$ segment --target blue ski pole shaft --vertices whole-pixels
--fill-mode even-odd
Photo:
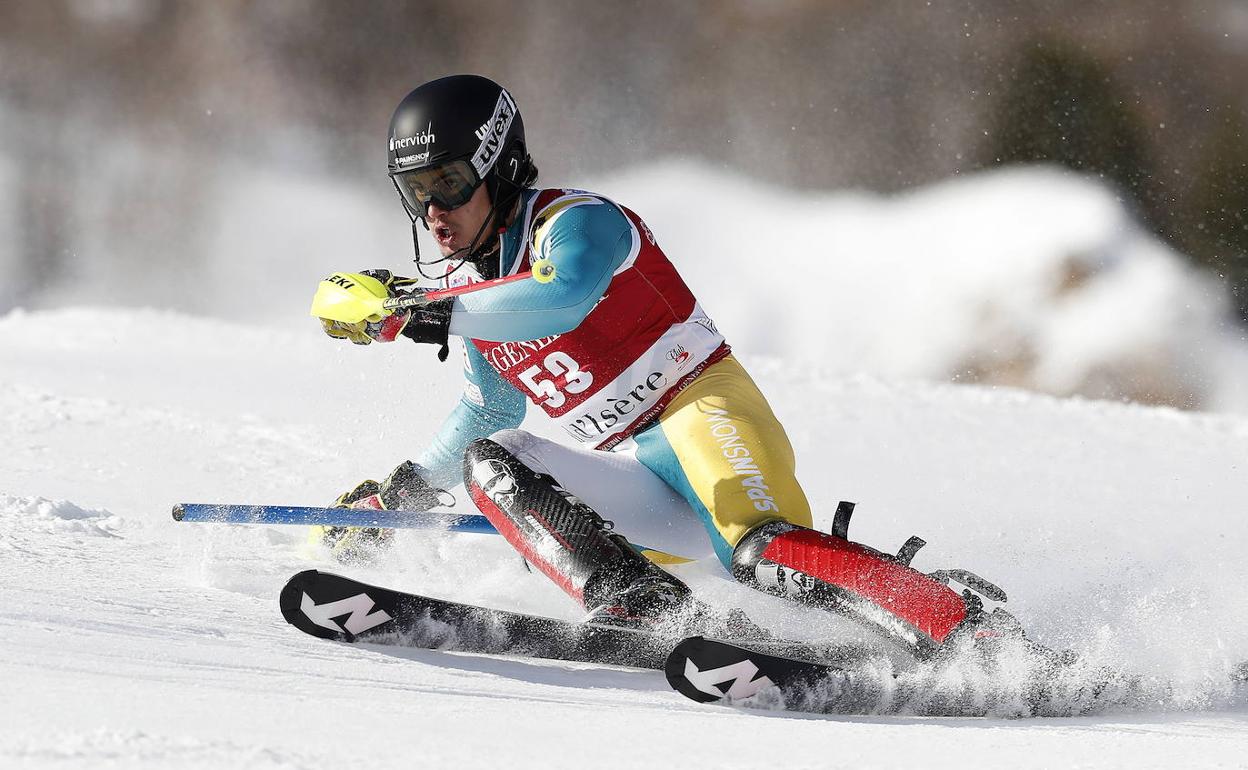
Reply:
[[[438,529],[446,531],[486,534],[498,534],[496,528],[483,515],[408,511],[291,506],[179,503],[174,506],[172,512],[173,520],[181,522],[244,524],[314,525],[334,526],[377,527],[397,529]],[[633,548],[658,564],[670,564],[686,562],[690,559],[632,543]]]
[[[245,524],[275,524],[430,529],[488,534],[497,534],[497,530],[484,516],[467,514],[314,507],[182,503],[174,506],[172,514],[175,521]]]

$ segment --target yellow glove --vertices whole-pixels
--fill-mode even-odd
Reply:
[[[360,273],[336,273],[322,282],[313,301],[312,314],[320,319],[326,335],[338,339],[346,339],[357,345],[367,345],[373,342],[393,342],[400,334],[418,343],[431,343],[439,346],[438,359],[445,362],[449,351],[447,343],[453,301],[448,298],[393,313],[382,307],[381,302],[391,297],[404,296],[416,283],[416,279],[395,276],[388,270],[367,270]]]
[[[323,329],[328,336],[338,339],[346,339],[357,345],[368,345],[374,341],[383,342],[393,342],[407,325],[411,313],[406,312],[372,316],[356,322],[336,320],[320,317]],[[358,274],[341,274],[344,278],[353,279],[347,288],[336,289],[336,297],[341,301],[344,292],[362,297],[384,299],[402,294],[404,288],[415,285],[416,279],[394,276],[389,270],[365,270]]]
[[[322,328],[328,336],[338,339],[346,339],[357,345],[369,345],[373,340],[367,330],[368,322],[362,321],[353,324],[321,318]]]

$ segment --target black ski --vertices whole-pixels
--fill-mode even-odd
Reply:
[[[814,710],[811,705],[820,703],[819,711],[826,711],[826,703],[836,703],[838,711],[866,711],[878,702],[879,678],[854,672],[847,666],[869,659],[882,660],[879,655],[865,655],[863,650],[846,649],[843,663],[838,661],[833,647],[823,651],[824,660],[805,659],[777,654],[778,648],[762,651],[766,646],[752,645],[748,646],[696,636],[681,641],[668,656],[664,668],[668,681],[674,689],[693,700],[705,703],[725,700],[730,702],[758,696],[766,699],[766,705],[789,710]],[[801,649],[798,645],[790,645],[794,651]],[[812,654],[817,648],[805,648]]]
[[[977,649],[901,669],[882,656],[842,655],[829,651],[816,656],[817,647],[783,654],[776,648],[750,642],[739,644],[694,636],[681,641],[668,656],[663,670],[672,687],[690,699],[705,703],[720,701],[777,710],[831,714],[900,714],[959,717],[1066,717],[1088,715],[1114,709],[1153,711],[1170,699],[1170,685],[1163,680],[1080,663],[1074,655],[1057,653],[1025,640],[1014,640],[1015,654],[1005,654],[1010,666],[1004,669],[994,659],[1003,650]],[[1247,663],[1241,675],[1248,679]]]
[[[666,655],[676,640],[642,630],[587,624],[481,607],[385,589],[314,569],[293,575],[280,594],[280,608],[285,619],[296,628],[316,637],[341,641],[610,664],[661,670]]]

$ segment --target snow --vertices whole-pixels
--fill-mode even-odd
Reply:
[[[661,674],[617,668],[330,644],[289,628],[277,611],[277,592],[290,574],[314,566],[400,589],[570,618],[578,611],[551,583],[531,574],[497,537],[404,531],[392,552],[370,567],[339,568],[293,527],[236,527],[172,522],[174,502],[323,503],[357,480],[385,472],[430,438],[459,387],[457,366],[436,364],[432,351],[403,345],[359,348],[324,339],[305,313],[307,296],[274,299],[286,316],[238,318],[243,288],[232,287],[231,321],[164,309],[82,305],[15,312],[0,320],[0,675],[7,687],[0,727],[0,767],[303,767],[389,765],[523,768],[676,765],[715,767],[1099,767],[1245,766],[1248,749],[1248,702],[1228,675],[1248,654],[1248,527],[1248,417],[930,381],[990,337],[961,309],[969,298],[1000,298],[998,335],[1035,338],[1035,369],[1059,384],[1152,356],[1169,372],[1188,359],[1207,392],[1234,391],[1245,356],[1217,318],[1219,298],[1168,253],[1130,228],[1096,186],[1041,176],[1026,208],[1058,207],[1031,231],[1015,220],[982,237],[1015,241],[1018,268],[997,270],[968,250],[959,269],[944,224],[972,236],[976,222],[956,202],[977,194],[970,179],[889,202],[844,194],[833,201],[766,192],[758,206],[795,206],[794,220],[842,212],[820,243],[840,256],[825,260],[795,226],[785,249],[761,249],[758,231],[696,235],[664,210],[671,200],[628,192],[682,168],[669,165],[613,181],[611,193],[636,205],[677,258],[791,432],[802,480],[823,527],[841,498],[859,502],[852,537],[889,551],[916,532],[930,543],[914,560],[919,569],[966,567],[1007,588],[1010,608],[1042,643],[1074,649],[1091,661],[1167,678],[1172,688],[1147,709],[1071,719],[1017,720],[792,715],[697,705],[668,689]],[[842,622],[762,596],[724,580],[712,563],[682,572],[712,602],[737,603],[787,635],[813,637],[845,632]],[[1058,239],[1090,264],[1079,300],[1054,300],[1042,286]],[[750,207],[744,186],[702,170],[684,176],[700,193],[685,215],[694,220],[714,206]],[[772,296],[767,323],[754,321],[748,290],[769,291],[772,269],[794,278],[802,266],[829,270],[826,284],[789,283],[799,302]],[[906,239],[930,242],[930,264],[918,285],[893,291],[875,267],[899,276]],[[763,344],[799,322],[830,331],[805,347]],[[986,179],[976,200],[996,200],[1025,179]],[[1119,222],[1121,249],[1104,245],[1104,220]],[[884,244],[859,257],[868,230]],[[703,261],[719,256],[729,269],[714,274]]]
[[[893,198],[848,192],[815,196],[774,188],[691,164],[671,162],[643,168],[600,184],[597,188],[638,210],[670,253],[679,255],[704,306],[736,343],[797,363],[812,362],[833,372],[938,380],[970,380],[1018,386],[1059,395],[1079,395],[1248,412],[1248,368],[1243,367],[1244,331],[1231,323],[1225,288],[1141,228],[1116,193],[1095,180],[1049,167],[1012,167],[955,179]]]
[[[804,193],[774,187],[685,160],[666,159],[609,177],[573,182],[613,197],[639,212],[676,260],[706,308],[738,346],[842,374],[1010,385],[1044,392],[1248,413],[1248,332],[1232,322],[1226,287],[1143,229],[1118,193],[1095,179],[1048,167],[1013,167],[961,177],[891,198],[862,192]],[[369,187],[242,162],[215,164],[196,223],[178,230],[185,253],[169,253],[169,246],[108,238],[108,196],[99,199],[100,215],[84,217],[67,276],[25,304],[39,309],[91,304],[156,307],[293,329],[306,328],[307,277],[343,269],[383,267],[412,274],[409,228],[385,179]],[[426,258],[437,251],[422,231]],[[574,180],[543,179],[554,187]]]

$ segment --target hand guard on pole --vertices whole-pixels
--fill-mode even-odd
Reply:
[[[379,317],[373,316],[354,323],[320,318],[325,334],[338,339],[346,339],[357,345],[367,345],[373,342],[392,342],[401,334],[416,342],[432,343],[440,346],[438,360],[445,361],[449,352],[448,341],[452,299],[444,299]],[[366,287],[380,298],[404,297],[418,280],[396,276],[390,270],[372,269],[358,274],[375,280],[377,285]]]

